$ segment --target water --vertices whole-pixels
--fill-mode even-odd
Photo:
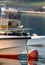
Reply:
[[[33,30],[29,31],[32,35],[34,33],[40,35],[45,35],[45,16],[40,15],[42,16],[34,15],[30,15],[22,14],[22,19],[21,17],[22,24],[25,26],[23,27],[34,28]]]
[[[42,39],[43,41],[42,43],[39,43],[40,42],[40,40],[33,40],[34,42],[31,42],[31,41],[29,42],[30,43],[30,45],[28,46],[28,51],[30,51],[30,50],[37,50],[39,55],[38,57],[38,61],[35,60],[34,62],[36,63],[36,65],[45,65],[45,42],[44,39]],[[35,65],[35,64],[32,63],[33,65]],[[34,43],[31,45],[31,43]],[[37,42],[36,44],[35,42]],[[30,43],[31,42],[31,43]],[[31,64],[30,64],[31,65]]]
[[[35,28],[34,29],[29,31],[32,36],[33,33],[39,34],[38,35],[45,35],[45,16],[42,15],[26,15],[26,14],[22,14],[22,18],[21,18],[21,21],[25,28],[26,27],[26,28]],[[44,43],[41,43],[39,45],[32,45],[32,46],[29,45],[28,47],[28,51],[32,50],[32,49],[34,50],[35,49],[35,50],[38,50],[39,53],[38,61],[34,61],[34,63],[32,63],[32,65],[45,65],[45,42],[44,39],[42,39]],[[41,40],[37,41],[36,44],[37,44],[37,42],[40,42]],[[41,46],[41,45],[44,45],[44,46]],[[23,65],[26,65],[26,64],[23,64]],[[35,44],[35,41],[34,44]],[[31,42],[30,42],[31,43]],[[35,64],[34,64],[35,63]],[[31,65],[31,64],[30,65]]]
[[[41,40],[38,39],[34,40],[36,39],[30,40],[29,39],[28,46],[28,52],[32,50],[37,50],[39,55],[38,58],[39,59],[30,59],[30,65],[45,65],[45,38],[41,39],[43,40],[39,39]],[[28,56],[25,54],[21,55],[20,58],[24,61],[22,62],[20,63],[23,65],[27,65],[27,62],[24,62],[27,61]],[[36,42],[37,42],[37,43],[36,44]],[[41,42],[42,42],[42,43],[41,44]]]

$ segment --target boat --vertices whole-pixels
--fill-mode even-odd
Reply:
[[[34,34],[33,35],[35,35],[35,36],[30,36],[30,34],[29,33],[25,32],[26,30],[31,30],[29,28],[23,28],[23,25],[21,25],[21,23],[20,23],[20,18],[18,18],[18,15],[17,15],[18,11],[15,12],[15,10],[14,9],[8,9],[8,10],[5,10],[6,13],[9,17],[4,18],[4,15],[3,16],[1,16],[1,20],[0,21],[1,24],[3,24],[3,25],[0,25],[0,65],[21,65],[21,63],[24,62],[20,60],[20,54],[26,54],[23,52],[26,49],[26,53],[28,55],[28,49],[27,49],[27,46],[31,46],[32,45],[33,46],[33,45],[39,45],[42,44],[43,47],[43,44],[42,43],[44,43],[45,44],[44,40],[45,41],[45,36],[38,36]],[[9,14],[12,15],[14,12],[16,16],[12,19],[12,17],[10,18]],[[27,61],[28,61],[28,57],[27,57]],[[10,14],[11,12],[12,14]],[[12,21],[14,21],[13,23]],[[39,42],[39,40],[41,41]],[[43,42],[42,39],[43,39]],[[34,50],[34,49],[31,49]],[[29,43],[27,44],[27,43]],[[39,43],[41,43],[39,44]],[[17,17],[16,16],[17,16]],[[18,25],[17,25],[18,24]],[[31,43],[31,44],[30,43]],[[24,57],[25,58],[25,57]],[[28,63],[27,64],[28,64]]]
[[[1,15],[0,19],[1,18],[0,23],[1,25],[0,25],[0,63],[1,65],[6,64],[6,65],[21,65],[20,61],[19,61],[19,57],[21,53],[26,47],[27,46],[27,43],[29,39],[31,39],[30,35],[29,34],[27,34],[27,32],[24,32],[26,30],[26,28],[23,28],[23,25],[20,24],[20,19],[19,19],[17,14],[18,12],[13,9],[7,9],[7,10],[3,11],[2,12],[4,13],[5,12],[7,13],[3,15]],[[5,15],[7,16],[8,15],[9,17],[5,17]],[[14,15],[14,14],[16,14]],[[13,22],[13,21],[15,21]],[[14,17],[13,17],[14,16]],[[18,24],[18,25],[17,25]]]

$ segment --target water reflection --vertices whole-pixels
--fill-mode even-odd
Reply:
[[[37,65],[37,61],[39,60],[36,59],[31,59],[28,61],[29,65]]]

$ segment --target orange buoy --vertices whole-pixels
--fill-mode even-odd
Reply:
[[[38,59],[38,51],[36,50],[31,50],[33,51],[29,51],[28,56],[29,59]]]
[[[34,62],[37,61],[38,61],[38,55],[39,55],[37,50],[31,50],[30,52],[29,50],[28,57],[28,64],[31,65],[36,65],[38,64]]]

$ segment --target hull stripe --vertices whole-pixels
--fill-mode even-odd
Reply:
[[[19,55],[15,54],[17,55],[5,55],[1,54],[0,57],[1,58],[11,59],[15,60],[19,60]]]

